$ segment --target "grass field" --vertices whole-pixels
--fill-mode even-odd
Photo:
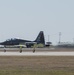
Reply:
[[[64,56],[55,56],[57,57],[51,56],[0,56],[0,75],[74,75],[74,56],[66,56],[68,57]]]

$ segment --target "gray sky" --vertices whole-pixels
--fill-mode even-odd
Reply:
[[[57,43],[59,38],[59,32],[63,33],[62,34],[61,37],[61,41],[65,42],[70,41],[68,42],[73,42],[74,34],[74,0],[0,0],[0,41],[3,41],[7,39],[14,38],[18,38],[30,40],[35,40],[35,39],[37,36],[39,32],[40,31],[44,31],[46,41],[48,41],[48,35],[50,35],[50,41],[54,43]]]

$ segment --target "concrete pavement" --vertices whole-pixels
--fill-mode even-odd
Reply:
[[[33,52],[35,53],[31,52],[21,52],[23,53],[17,52],[0,52],[0,56],[74,56],[74,52]]]

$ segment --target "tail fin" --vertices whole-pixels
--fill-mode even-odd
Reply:
[[[45,45],[45,40],[43,31],[40,31],[40,32],[35,41],[35,42],[40,43]]]

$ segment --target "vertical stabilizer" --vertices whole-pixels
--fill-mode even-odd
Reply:
[[[45,45],[45,40],[43,31],[40,31],[40,32],[35,41],[35,42],[40,43]]]

